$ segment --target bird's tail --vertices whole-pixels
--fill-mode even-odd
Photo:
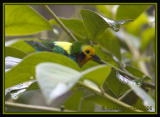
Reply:
[[[52,52],[53,50],[46,47],[45,45],[38,41],[32,41],[34,40],[29,41],[25,40],[26,43],[30,45],[38,51],[48,51]]]

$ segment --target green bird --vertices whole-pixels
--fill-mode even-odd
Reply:
[[[36,51],[46,51],[59,53],[64,55],[68,57],[78,63],[81,68],[87,61],[92,60],[96,62],[101,64],[103,63],[100,58],[96,55],[95,49],[90,45],[86,44],[82,42],[73,42],[75,43],[66,42],[54,41],[42,40],[41,42],[37,41],[24,41],[27,43],[32,46],[32,47],[36,49]]]

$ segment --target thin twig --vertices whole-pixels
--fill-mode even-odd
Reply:
[[[56,21],[64,30],[74,41],[79,41],[77,39],[72,33],[60,20],[56,15],[48,6],[49,5],[44,5],[44,6],[46,9],[50,14]]]
[[[109,95],[105,92],[104,94],[104,91],[102,95],[102,92],[101,92],[97,90],[96,90],[88,85],[85,84],[81,82],[78,82],[79,84],[93,91],[97,94],[103,96],[108,99],[115,103],[116,103],[121,106],[133,111],[138,112],[142,112],[144,111],[134,108],[134,107],[127,104]]]
[[[132,90],[133,89],[129,89],[129,90],[125,92],[122,96],[117,99],[120,100],[121,100],[129,94]]]
[[[40,111],[44,111],[57,112],[61,112],[61,109],[59,108],[47,107],[45,106],[33,105],[24,104],[18,103],[7,102],[9,101],[5,102],[5,105],[9,107],[18,107],[28,109],[36,110]],[[63,110],[63,112],[73,112],[75,111],[67,110]]]

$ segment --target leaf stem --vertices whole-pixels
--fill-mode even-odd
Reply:
[[[11,107],[17,107],[27,109],[31,109],[37,111],[43,111],[56,112],[61,112],[61,109],[59,108],[48,107],[44,106],[34,105],[23,104],[19,103],[15,103],[6,101],[5,104],[6,106]],[[75,111],[67,110],[63,110],[63,112],[73,112]]]
[[[64,30],[74,41],[77,41],[77,39],[72,33],[60,20],[56,15],[48,6],[49,5],[44,5],[44,6],[46,9],[50,14],[56,21]]]
[[[136,112],[142,112],[144,111],[134,108],[134,107],[127,104],[115,98],[114,98],[106,93],[106,91],[105,93],[104,91],[102,95],[102,92],[101,92],[97,90],[96,90],[88,85],[84,84],[84,83],[79,81],[78,83],[83,86],[93,91],[97,94],[103,96],[108,99],[114,102],[114,103],[118,103],[117,104],[129,109]]]

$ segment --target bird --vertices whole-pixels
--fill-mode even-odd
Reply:
[[[80,41],[72,42],[74,43],[62,41],[55,41],[45,40],[39,41],[29,40],[31,41],[25,40],[25,42],[34,48],[37,52],[42,51],[46,51],[53,52],[57,53],[62,54],[68,57],[77,63],[81,67],[90,60],[92,60],[100,64],[104,64],[103,63],[99,56],[96,55],[96,52],[93,46],[90,45]]]

